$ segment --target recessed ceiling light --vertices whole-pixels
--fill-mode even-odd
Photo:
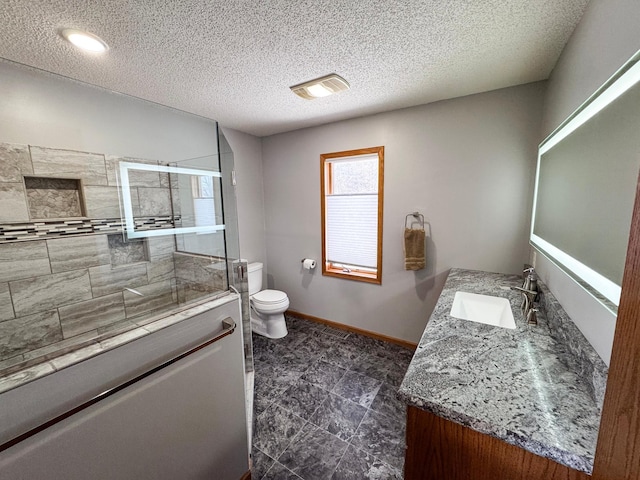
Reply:
[[[61,34],[64,38],[75,46],[83,50],[96,53],[105,52],[109,47],[102,39],[95,35],[90,33],[74,29],[62,29]]]
[[[343,91],[348,90],[350,87],[349,83],[343,78],[336,74],[335,73],[306,82],[289,87],[294,93],[303,98],[309,100],[326,96]]]

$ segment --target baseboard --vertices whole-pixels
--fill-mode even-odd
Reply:
[[[286,313],[291,315],[339,329],[373,338],[379,340],[399,345],[409,349],[414,350],[417,348],[417,344],[415,343],[393,337],[388,336],[351,326],[317,317],[292,310],[287,310]]]

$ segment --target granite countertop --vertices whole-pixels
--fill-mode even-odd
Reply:
[[[567,360],[567,347],[557,340],[543,314],[539,316],[538,325],[527,325],[520,311],[521,294],[504,287],[521,286],[522,278],[518,276],[457,269],[452,269],[432,315],[420,341],[398,394],[408,405],[417,407],[578,470],[591,474],[600,419],[600,409],[589,384]],[[517,328],[507,329],[453,318],[449,314],[456,291],[505,297],[510,300]]]

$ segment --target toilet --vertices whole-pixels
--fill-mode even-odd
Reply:
[[[263,264],[259,262],[248,263],[248,282],[250,298],[250,314],[252,331],[258,334],[266,337],[275,339],[284,337],[288,334],[284,314],[290,304],[286,293],[276,290],[262,290],[262,276]]]

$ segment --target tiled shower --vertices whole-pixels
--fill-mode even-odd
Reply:
[[[228,291],[227,265],[223,231],[204,234],[172,234],[131,238],[124,234],[122,211],[122,189],[119,185],[118,165],[123,161],[144,165],[158,165],[154,160],[124,158],[103,153],[91,153],[34,146],[2,143],[0,147],[0,377],[18,370],[140,326],[177,307]],[[181,182],[171,173],[149,170],[130,170],[128,189],[136,232],[157,232],[188,224],[191,192],[185,192]],[[212,200],[221,213],[219,184]],[[189,245],[204,244],[209,248],[205,252],[194,250]]]

